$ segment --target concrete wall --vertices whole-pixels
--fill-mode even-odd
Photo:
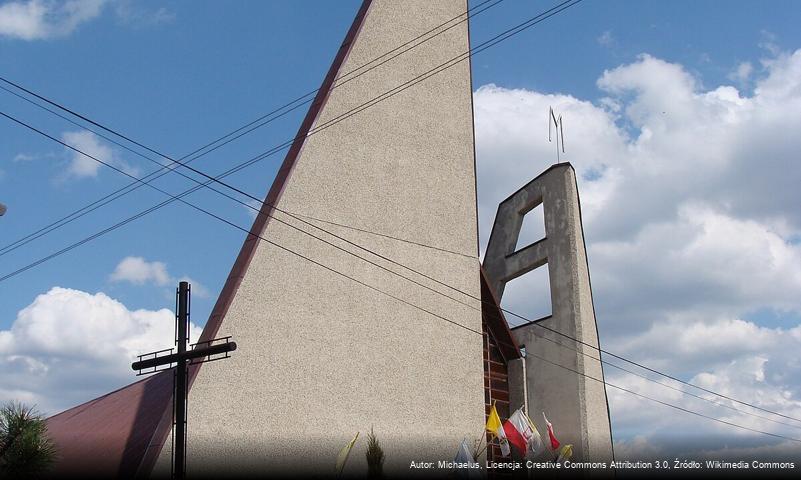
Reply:
[[[383,295],[277,247],[260,242],[215,336],[231,335],[239,346],[230,359],[203,365],[189,394],[188,474],[223,472],[333,471],[337,453],[358,430],[362,433],[346,472],[366,473],[364,454],[367,433],[372,425],[386,452],[385,469],[407,471],[410,459],[452,459],[463,437],[476,438],[483,430],[482,337]],[[454,251],[449,253],[314,221],[319,226],[479,297],[473,129],[469,62],[464,62],[305,140],[278,202],[278,208]],[[480,311],[466,307],[377,268],[272,219],[263,230],[264,237],[334,269],[481,332]],[[338,74],[346,73],[467,10],[466,0],[377,0],[373,2]],[[317,126],[469,49],[465,23],[331,92],[315,121]],[[274,216],[361,255],[368,254],[276,211]],[[169,438],[157,463],[155,474],[169,472]],[[434,283],[377,258],[370,259],[437,288]]]
[[[611,433],[606,394],[603,383],[585,376],[603,379],[602,365],[598,360],[598,339],[581,221],[579,201],[574,169],[568,164],[558,164],[548,170],[500,204],[484,261],[484,267],[498,295],[502,295],[506,282],[548,263],[551,292],[552,315],[546,319],[511,330],[518,344],[526,347],[526,359],[509,363],[511,409],[523,406],[523,371],[521,362],[525,361],[529,414],[543,433],[545,427],[541,412],[545,411],[550,421],[554,424],[557,437],[563,444],[574,444],[574,459],[609,461],[612,457]],[[515,251],[524,215],[541,203],[544,213],[546,238]],[[592,346],[587,346],[548,330],[544,326]]]

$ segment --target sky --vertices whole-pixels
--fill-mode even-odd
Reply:
[[[801,107],[801,11],[794,2],[652,2],[587,0],[472,59],[481,249],[485,246],[497,203],[556,161],[555,145],[548,142],[547,108],[564,116],[565,155],[577,170],[600,341],[605,349],[699,385],[788,416],[801,416],[801,223],[800,196]],[[59,102],[162,153],[179,158],[319,86],[360,3],[356,1],[240,2],[139,2],[124,0],[16,0],[0,2],[0,75]],[[53,414],[133,381],[128,365],[135,354],[170,346],[175,283],[187,279],[193,284],[193,338],[197,338],[243,240],[243,233],[181,205],[171,205],[0,282],[0,400],[17,399]],[[163,200],[160,194],[144,187],[13,250],[3,248],[129,183],[130,179],[0,117],[0,200],[9,210],[0,220],[0,278]],[[664,453],[676,448],[709,454],[759,452],[799,457],[794,443],[705,420],[608,389],[617,456]],[[128,173],[139,177],[157,168],[154,163],[0,90],[0,109]],[[215,175],[294,136],[305,111],[301,108],[192,162],[196,168]],[[606,366],[607,381],[730,422],[782,435],[800,437],[799,429],[718,407]],[[505,0],[470,20],[473,46],[551,7],[551,2]],[[541,269],[508,284],[503,306],[532,319],[548,314],[547,273]],[[255,196],[264,196],[283,157],[281,151],[228,178],[229,182]],[[252,210],[203,190],[188,198],[246,228],[253,220]],[[174,193],[190,187],[189,180],[168,174],[153,183]],[[535,211],[526,219],[524,242],[542,237],[542,220]],[[786,423],[791,420],[726,402],[730,405]]]

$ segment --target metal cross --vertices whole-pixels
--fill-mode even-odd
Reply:
[[[188,366],[229,357],[229,353],[237,348],[236,342],[230,341],[230,336],[197,343],[190,345],[191,349],[187,350],[189,340],[190,294],[190,284],[182,281],[176,292],[176,327],[175,340],[177,347],[177,353],[171,348],[137,356],[139,361],[132,363],[132,369],[138,371],[137,376],[153,373],[174,367],[173,418],[173,454],[172,477],[178,479],[185,479],[186,467],[186,438],[188,379]]]

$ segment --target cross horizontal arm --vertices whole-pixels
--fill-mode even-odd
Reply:
[[[133,370],[141,370],[176,363],[182,360],[190,360],[207,356],[225,353],[236,350],[237,346],[235,342],[230,342],[198,348],[182,353],[175,353],[160,357],[152,358],[135,362],[131,365]]]

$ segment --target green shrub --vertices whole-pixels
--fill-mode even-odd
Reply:
[[[4,405],[0,410],[0,472],[3,476],[16,477],[35,476],[45,473],[54,461],[56,454],[55,446],[47,435],[47,428],[45,419],[31,407],[26,407],[18,403],[12,402]]]
[[[384,459],[384,453],[374,432],[372,426],[368,437],[368,443],[366,453],[366,458],[368,466],[368,478],[377,478],[382,476]]]

